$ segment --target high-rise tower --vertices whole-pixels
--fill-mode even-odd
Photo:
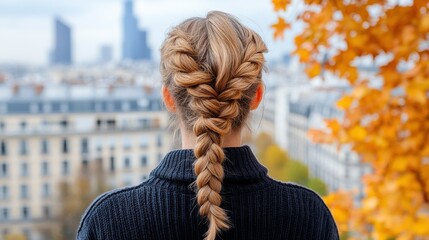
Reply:
[[[56,65],[68,65],[72,64],[72,50],[71,33],[71,29],[68,25],[58,18],[54,18],[54,27],[55,31],[54,36],[54,47],[52,51],[50,56],[50,60],[51,64]]]
[[[126,0],[124,3],[124,13],[122,21],[123,21],[123,31],[122,54],[122,60],[151,60],[151,54],[150,49],[147,44],[147,32],[139,29],[138,25],[138,21],[133,12],[133,0]]]

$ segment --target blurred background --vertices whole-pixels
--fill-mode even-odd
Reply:
[[[204,17],[209,10],[219,10],[234,14],[245,24],[260,34],[268,46],[267,65],[269,70],[264,76],[266,91],[262,106],[250,118],[243,141],[251,146],[272,177],[284,181],[291,181],[312,189],[323,197],[333,213],[344,239],[428,239],[429,219],[429,168],[429,149],[423,144],[412,146],[416,159],[398,158],[394,156],[409,156],[410,152],[387,155],[386,146],[409,146],[393,137],[390,143],[386,135],[414,136],[415,130],[425,134],[419,141],[426,142],[429,118],[426,110],[428,95],[427,73],[423,74],[418,89],[400,91],[401,83],[389,85],[388,92],[393,89],[396,97],[401,95],[405,103],[416,100],[421,112],[413,131],[405,133],[397,129],[387,131],[383,127],[393,123],[382,114],[392,99],[380,94],[392,77],[410,79],[410,72],[422,61],[427,62],[427,35],[429,31],[428,4],[424,1],[316,1],[260,0],[251,2],[244,0],[225,1],[201,0],[94,0],[88,1],[2,0],[0,7],[0,240],[25,239],[29,240],[74,239],[81,216],[86,208],[97,195],[111,189],[138,184],[145,180],[167,152],[181,145],[170,127],[168,114],[163,106],[160,93],[159,49],[168,29],[189,17]],[[399,186],[386,186],[386,191],[374,195],[374,184],[385,184],[376,164],[379,159],[395,160],[401,168],[392,175],[397,181],[407,170],[419,178],[404,182],[420,184],[410,197],[419,199],[414,210],[399,212],[391,223],[382,218],[371,219],[385,210],[381,206],[391,206],[380,195],[401,191]],[[399,56],[408,60],[395,65],[390,75],[383,75],[383,67],[394,59],[401,44],[408,44]],[[394,42],[395,31],[407,35],[394,46],[384,46],[378,38]],[[404,23],[422,32],[417,36],[399,24],[406,16],[415,16]],[[400,17],[395,22],[378,23],[394,12]],[[409,114],[397,124],[403,126],[413,117]],[[373,28],[384,26],[385,33],[371,32]],[[363,180],[363,176],[376,176],[379,181]],[[400,196],[393,199],[396,203],[409,200]],[[412,48],[413,39],[424,48]],[[385,119],[381,125],[370,125],[378,119]],[[363,108],[378,102],[378,109]],[[418,8],[417,15],[403,9]],[[418,162],[412,166],[407,167],[410,161]],[[403,230],[415,225],[415,230]],[[401,228],[391,226],[405,223]],[[407,99],[409,94],[418,98]],[[396,116],[392,110],[389,116]]]

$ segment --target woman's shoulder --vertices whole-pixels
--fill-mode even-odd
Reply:
[[[318,208],[323,211],[330,216],[332,216],[328,208],[319,194],[312,190],[308,188],[298,184],[291,182],[283,182],[272,179],[272,184],[276,186],[282,194],[283,199],[290,202],[289,205],[300,204],[311,204],[309,206],[316,208]]]
[[[279,196],[280,200],[285,207],[283,208],[285,212],[281,213],[293,217],[298,222],[313,223],[315,227],[321,229],[323,236],[319,239],[339,239],[338,234],[338,230],[333,217],[329,209],[324,202],[320,195],[319,195],[314,191],[310,189],[292,182],[281,182],[276,180],[272,180],[272,184],[276,186],[277,191],[280,193]]]
[[[102,219],[105,224],[105,219],[110,219],[114,215],[116,219],[121,217],[120,215],[125,213],[123,208],[131,203],[132,205],[134,201],[140,193],[147,191],[147,186],[144,182],[138,185],[120,188],[108,191],[102,194],[95,198],[92,203],[88,206],[83,215],[80,222],[77,232],[77,239],[94,239],[90,237],[97,228],[97,225]]]

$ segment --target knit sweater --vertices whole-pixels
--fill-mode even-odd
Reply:
[[[114,190],[101,195],[88,207],[81,221],[78,231],[77,239],[84,240],[185,240],[203,239],[203,235],[207,230],[206,220],[199,216],[195,190],[191,187],[196,178],[193,169],[195,158],[192,150],[188,149],[170,151],[151,173],[148,179],[136,186]],[[339,240],[337,228],[330,212],[319,196],[311,190],[294,184],[275,181],[267,176],[267,169],[259,163],[248,146],[225,148],[226,159],[223,164],[225,175],[221,191],[222,201],[221,207],[226,210],[231,223],[231,228],[219,235],[216,239],[275,240]]]

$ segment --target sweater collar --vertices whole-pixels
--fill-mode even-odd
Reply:
[[[267,177],[267,169],[260,164],[252,152],[249,146],[245,145],[240,147],[232,147],[224,148],[226,158],[223,164],[224,168],[225,176],[223,181],[224,183],[237,181],[255,181],[263,179]],[[195,181],[196,177],[194,171],[193,165],[196,159],[196,158],[192,149],[181,149],[179,150],[174,150],[166,154],[166,155],[155,169],[150,174],[150,176],[176,181],[183,181],[190,182]]]

